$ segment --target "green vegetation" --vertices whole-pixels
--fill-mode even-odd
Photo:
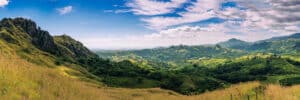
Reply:
[[[295,84],[300,84],[300,77],[290,77],[292,78],[287,78],[280,80],[279,81],[281,85],[288,86],[297,85]]]
[[[174,46],[167,48],[163,48],[139,50],[119,51],[98,51],[97,54],[103,57],[116,61],[130,60],[142,68],[151,69],[150,75],[139,75],[142,76],[159,81],[161,88],[170,89],[185,94],[196,94],[221,88],[225,88],[232,84],[250,81],[261,81],[265,83],[282,83],[282,81],[289,82],[284,84],[298,84],[297,78],[289,77],[285,77],[279,78],[282,76],[300,75],[299,62],[299,52],[296,48],[300,41],[299,34],[295,34],[290,36],[276,38],[250,43],[235,39],[231,39],[213,46]],[[157,76],[152,76],[153,72]]]
[[[159,61],[163,62],[168,61],[172,62],[181,63],[186,60],[197,59],[221,57],[237,57],[245,54],[247,53],[242,51],[225,48],[224,48],[218,45],[216,46],[186,46],[182,45],[180,46],[174,46],[167,48],[148,49],[142,50],[122,51],[108,51],[104,52],[98,51],[97,54],[102,57],[108,58],[112,58],[117,57],[123,59],[128,59],[132,58],[133,59],[138,58],[142,58],[148,60],[155,61]]]
[[[223,47],[229,48],[236,49],[246,48],[252,44],[253,43],[246,42],[238,39],[232,38],[234,39],[231,39],[227,41],[219,43],[217,44]]]

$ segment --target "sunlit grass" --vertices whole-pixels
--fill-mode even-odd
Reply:
[[[167,99],[180,100],[230,100],[232,97],[233,100],[248,99],[248,95],[251,99],[256,98],[255,94],[254,89],[262,85],[258,82],[253,82],[237,84],[225,89],[218,90],[198,95],[192,96],[184,96],[171,91],[159,89],[160,88],[148,89],[137,89],[115,88],[106,87],[101,85],[80,81],[76,77],[65,72],[68,71],[74,71],[79,74],[81,72],[65,67],[61,66],[56,68],[51,68],[40,66],[33,64],[21,59],[3,59],[3,57],[0,61],[0,100],[18,100],[22,99],[39,100],[165,100]],[[263,93],[258,93],[258,98],[262,99],[271,100],[281,100],[287,98],[290,100],[295,100],[299,99],[300,93],[300,86],[284,87],[277,85],[268,85]]]
[[[172,91],[160,89],[161,88],[141,89],[114,88],[103,85],[97,81],[91,79],[81,70],[75,68],[79,67],[75,65],[65,65],[55,66],[53,58],[46,55],[40,55],[44,53],[39,51],[34,51],[34,55],[24,54],[29,57],[23,58],[19,56],[12,48],[13,45],[7,45],[0,40],[0,45],[2,49],[0,49],[0,100],[244,100],[248,98],[262,100],[295,100],[300,99],[300,85],[289,87],[282,87],[278,85],[270,85],[262,84],[259,82],[252,82],[237,84],[227,88],[204,93],[199,95],[187,96],[176,93]],[[37,62],[43,62],[48,65],[43,65],[38,63],[31,62],[30,59],[35,60],[41,60]],[[212,63],[220,62],[224,62],[221,58],[216,60],[211,60]],[[262,88],[261,92],[255,91]],[[54,66],[52,67],[47,66],[49,65]],[[246,56],[244,59],[248,59]],[[275,79],[280,79],[277,77]]]
[[[1,76],[1,98],[6,99],[20,99],[24,98],[31,99],[47,99],[51,100],[55,99],[74,100],[105,99],[103,100],[114,99],[128,100],[135,99],[139,99],[143,100],[145,99],[158,100],[162,100],[166,98],[170,98],[178,100],[183,99],[201,99],[222,100],[225,98],[230,98],[230,95],[233,95],[236,99],[242,97],[248,93],[251,89],[259,85],[259,82],[247,83],[243,84],[234,86],[230,88],[213,92],[209,92],[198,96],[183,96],[170,91],[167,91],[159,89],[129,89],[113,88],[103,87],[92,84],[81,82],[68,78],[66,76],[60,74],[56,74],[60,72],[53,69],[38,66],[25,62],[21,60],[15,62],[15,65],[5,60],[1,60],[1,65],[0,69],[1,73],[0,78]]]
[[[289,87],[282,87],[278,85],[269,85],[266,90],[265,93],[265,99],[270,100],[299,100],[300,98],[300,85]]]

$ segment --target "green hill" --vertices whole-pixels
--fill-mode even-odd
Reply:
[[[245,54],[247,53],[239,50],[235,50],[221,47],[222,46],[186,46],[182,45],[180,46],[174,46],[166,48],[160,48],[150,49],[138,50],[120,51],[116,51],[100,52],[102,51],[97,52],[98,55],[104,57],[108,58],[119,57],[123,57],[132,58],[135,56],[143,58],[148,60],[161,61],[170,61],[175,62],[192,59],[210,58],[221,57],[235,57],[240,56]]]
[[[148,78],[144,77],[149,71],[142,68],[136,65],[129,61],[114,62],[100,58],[94,53],[89,50],[79,42],[66,35],[52,37],[49,33],[36,26],[35,22],[28,19],[20,18],[10,19],[12,18],[7,18],[0,21],[1,48],[1,52],[9,57],[13,55],[24,60],[35,64],[41,66],[45,66],[55,68],[58,66],[67,66],[70,68],[83,74],[83,77],[79,78],[86,81],[99,82],[103,82],[110,86],[121,87],[141,88],[148,87],[159,87],[159,83],[155,80]]]
[[[223,47],[235,49],[241,49],[246,48],[251,45],[251,43],[243,41],[238,39],[233,38],[229,40],[224,42],[222,42],[217,44]]]
[[[54,40],[56,44],[65,49],[66,49],[66,53],[65,51],[64,54],[68,54],[68,56],[78,58],[86,58],[97,57],[97,55],[92,52],[88,49],[81,43],[80,42],[75,40],[69,36],[65,35],[60,35],[62,36],[54,36]]]
[[[259,41],[252,43],[247,43],[239,41],[231,41],[225,42],[225,45],[227,42],[227,45],[229,45],[230,44],[234,46],[224,46],[228,48],[241,50],[246,51],[252,53],[262,52],[269,53],[281,54],[298,55],[299,53],[299,51],[300,35],[299,33],[296,33],[288,36],[276,37],[269,39]],[[220,45],[223,44],[222,42]],[[231,43],[231,42],[233,42],[235,43]]]
[[[299,66],[298,61],[294,58],[299,58],[298,54],[297,44],[299,44],[297,34],[293,35],[270,41],[271,39],[250,43],[235,39],[231,39],[225,42],[220,43],[214,46],[174,46],[166,48],[160,48],[140,50],[118,51],[100,51],[96,53],[99,55],[111,59],[114,61],[130,60],[143,67],[150,69],[159,70],[160,74],[165,75],[159,77],[168,77],[171,79],[161,84],[162,88],[174,90],[181,93],[188,94],[201,93],[207,90],[212,90],[226,87],[231,84],[242,82],[253,81],[257,80],[269,83],[281,83],[285,81],[281,77],[288,78],[292,76],[294,77],[287,79],[286,84],[294,84],[293,81],[297,81],[299,73]],[[202,87],[198,87],[196,86],[202,85]]]
[[[159,48],[139,50],[135,50],[113,51],[97,51],[96,53],[102,57],[112,59],[117,61],[127,59],[142,59],[159,62],[177,62],[181,63],[186,60],[202,59],[209,58],[230,58],[239,57],[245,55],[259,53],[269,53],[289,55],[298,55],[299,53],[300,42],[299,33],[297,33],[292,35],[272,38],[255,42],[247,42],[240,40],[234,38],[224,42],[221,42],[215,45],[205,46],[206,45],[192,46],[185,46],[183,45],[164,48]]]

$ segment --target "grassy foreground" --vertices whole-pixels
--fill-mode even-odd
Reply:
[[[166,100],[164,99],[183,100],[227,100],[234,99],[232,100],[252,98],[251,99],[278,100],[286,99],[291,100],[295,100],[300,99],[300,85],[296,86],[288,87],[283,87],[276,85],[263,85],[258,82],[251,82],[234,85],[228,88],[211,92],[207,92],[203,94],[199,95],[191,96],[185,96],[175,93],[171,91],[163,90],[158,88],[144,89],[134,89],[116,88],[112,88],[90,82],[82,81],[77,77],[81,77],[81,73],[66,67],[62,66],[58,66],[55,68],[50,68],[43,66],[39,66],[28,62],[22,59],[18,59],[18,57],[10,57],[0,56],[0,99],[3,100]],[[69,73],[73,71],[73,75]]]

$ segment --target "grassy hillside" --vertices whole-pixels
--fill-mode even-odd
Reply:
[[[30,63],[21,59],[1,59],[0,69],[1,75],[0,86],[1,94],[0,98],[6,100],[18,100],[22,99],[39,100],[54,100],[52,99],[74,100],[129,100],[133,99],[138,100],[160,100],[169,99],[180,100],[184,99],[189,100],[197,100],[201,99],[210,100],[230,100],[230,98],[237,99],[245,99],[249,97],[253,99],[256,98],[256,91],[257,93],[257,98],[261,99],[270,100],[280,100],[284,99],[293,100],[298,100],[300,97],[300,93],[299,86],[286,87],[282,87],[277,85],[270,85],[260,88],[258,86],[263,85],[257,82],[253,82],[234,85],[228,88],[205,93],[200,95],[192,96],[185,96],[169,91],[158,89],[135,89],[113,88],[105,87],[102,85],[97,85],[93,83],[86,82],[78,80],[77,75],[68,74],[71,69],[62,66],[55,68],[48,68],[44,66],[39,66]],[[2,55],[1,58],[5,58]],[[264,89],[259,91],[258,89]]]
[[[22,99],[39,100],[48,100],[61,99],[68,100],[81,100],[85,99],[86,100],[96,98],[101,94],[96,91],[100,91],[95,87],[91,87],[87,85],[88,83],[81,82],[78,80],[76,80],[58,73],[66,73],[52,68],[48,68],[44,66],[39,66],[28,62],[21,59],[14,58],[12,59],[1,59],[0,70],[1,74],[0,75],[1,79],[0,82],[1,98],[5,100],[18,100]]]
[[[0,69],[1,74],[0,87],[1,92],[0,99],[9,100],[18,100],[22,99],[39,100],[106,100],[163,100],[167,99],[180,100],[184,99],[187,100],[230,100],[230,98],[237,99],[245,99],[249,98],[253,99],[257,98],[267,100],[280,100],[284,99],[293,100],[298,100],[300,97],[300,93],[299,86],[286,87],[282,87],[278,85],[269,85],[264,87],[260,87],[261,84],[259,82],[255,82],[245,83],[234,85],[228,88],[205,93],[200,95],[188,96],[181,95],[173,92],[156,88],[152,89],[135,89],[115,88],[105,87],[101,85],[96,85],[92,83],[84,82],[77,79],[78,76],[68,75],[65,71],[60,69],[66,69],[66,67],[51,68],[47,68],[42,66],[38,66],[21,60],[9,60],[9,62],[14,61],[14,64],[10,63],[2,59]]]
[[[294,35],[250,43],[235,39],[220,43],[214,46],[174,46],[167,48],[161,48],[140,50],[118,51],[101,51],[97,53],[100,55],[111,59],[114,61],[130,60],[139,66],[146,69],[151,69],[152,72],[143,75],[144,77],[161,81],[160,86],[161,88],[170,89],[183,94],[198,94],[207,91],[212,91],[216,89],[225,88],[235,83],[251,81],[259,81],[267,83],[274,83],[286,86],[299,84],[299,76],[300,72],[299,65],[299,49],[297,49],[299,38],[298,34],[294,34]]]
[[[227,88],[229,86],[241,82],[256,81],[260,81],[268,84],[272,83],[284,85],[292,85],[299,84],[298,81],[299,80],[298,76],[300,75],[299,62],[297,59],[287,56],[283,56],[271,54],[266,54],[262,53],[258,54],[248,55],[236,58],[227,59],[215,58],[211,58],[195,60],[189,60],[187,64],[177,69],[172,70],[168,70],[154,69],[149,72],[140,73],[139,76],[142,76],[147,79],[158,80],[161,88],[169,89],[184,94],[190,95],[203,93],[207,91],[213,91],[217,89]],[[119,81],[125,79],[124,78],[120,79],[115,79],[114,82],[118,81],[119,84],[108,83],[106,84],[112,84],[116,86],[120,86],[125,87],[120,84],[126,84],[126,81]],[[118,77],[126,76],[126,74],[115,76]],[[129,72],[128,70],[124,72]],[[130,86],[129,84],[125,86]],[[130,81],[136,81],[132,80]]]
[[[18,100],[22,99],[39,100],[110,100],[152,99],[156,100],[168,98],[169,99],[189,99],[193,100],[204,99],[213,99],[213,100],[234,98],[238,99],[253,98],[275,99],[280,98],[274,90],[280,90],[285,91],[280,96],[292,99],[297,99],[299,95],[297,84],[300,84],[300,58],[296,55],[281,55],[270,53],[250,53],[245,51],[226,48],[218,45],[214,46],[176,46],[168,48],[152,49],[137,51],[124,51],[124,57],[114,56],[117,60],[113,61],[106,59],[102,59],[92,52],[79,42],[66,35],[52,37],[48,32],[41,29],[32,21],[28,19],[18,18],[12,19],[8,18],[0,21],[0,99],[9,99]],[[277,40],[272,42],[278,42]]]
[[[50,53],[54,52],[46,52],[41,49],[34,44],[30,35],[28,34],[19,26],[14,25],[10,19],[4,19],[0,25],[0,33],[1,37],[0,42],[0,83],[0,98],[6,100],[17,100],[24,99],[37,100],[41,100],[49,99],[47,100],[60,99],[68,100],[75,99],[79,100],[96,98],[102,94],[97,93],[97,88],[88,86],[88,84],[93,84],[98,87],[98,85],[101,86],[99,82],[96,81],[97,77],[95,77],[87,72],[76,65],[69,64],[68,66],[64,65],[58,66],[56,62],[58,57]],[[92,83],[80,82],[83,81],[88,81]],[[67,69],[69,70],[61,70],[61,68]],[[18,22],[19,20],[13,20]],[[69,74],[62,74],[67,73]]]

